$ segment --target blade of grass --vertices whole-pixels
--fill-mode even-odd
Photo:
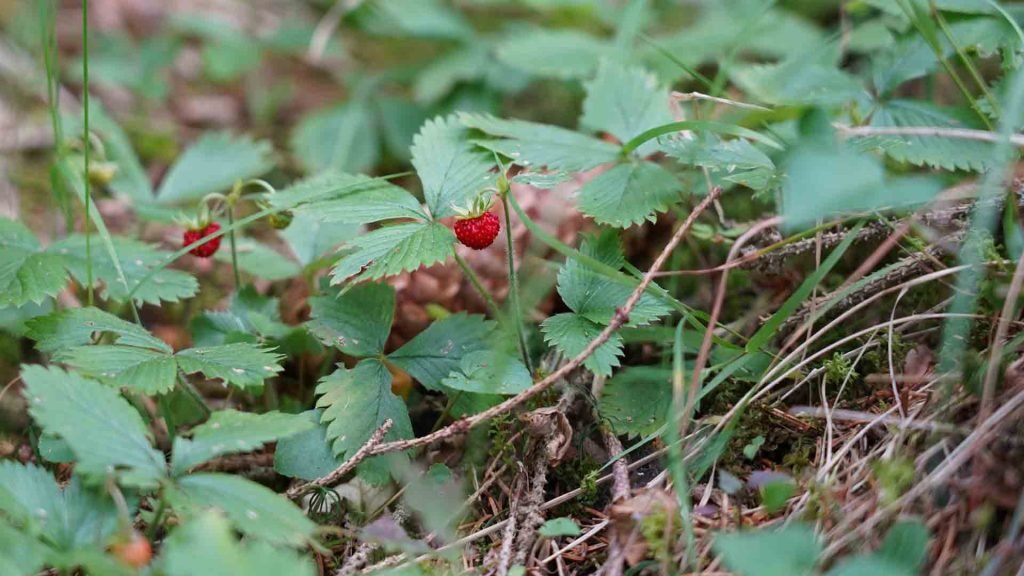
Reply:
[[[1024,116],[1024,72],[1018,71],[1013,78],[1005,105],[1005,112],[1000,121],[1001,141],[993,147],[993,156],[996,160],[983,178],[975,209],[972,214],[968,232],[959,254],[960,263],[968,267],[957,275],[954,296],[949,311],[951,315],[943,327],[939,366],[939,374],[950,374],[958,369],[967,346],[972,319],[965,315],[974,311],[978,298],[978,292],[985,270],[980,264],[985,260],[985,253],[989,232],[996,224],[998,217],[997,203],[993,201],[1006,192],[1004,184],[1012,170],[1014,162],[1018,155],[1009,138]]]
[[[956,40],[945,18],[942,13],[935,4],[935,0],[929,0],[930,8],[940,30],[954,49],[958,57],[968,72],[987,100],[998,118],[1000,109],[998,101],[991,92],[972,61]]]
[[[673,347],[673,370],[672,374],[673,390],[673,398],[668,425],[664,427],[664,441],[668,447],[668,465],[675,487],[675,492],[686,539],[686,553],[684,559],[684,567],[688,569],[694,564],[696,542],[691,517],[690,492],[682,446],[680,440],[680,421],[691,419],[691,414],[685,413],[685,369],[683,361],[683,334],[686,321],[685,317],[678,322]]]
[[[82,63],[83,85],[82,91],[83,105],[83,134],[84,168],[85,175],[83,179],[84,189],[84,201],[86,217],[83,222],[85,238],[86,267],[87,279],[87,300],[88,306],[92,307],[94,303],[94,286],[91,245],[90,215],[92,199],[89,173],[91,157],[90,127],[89,84],[89,30],[88,21],[89,7],[88,0],[82,0],[82,48],[83,52]]]
[[[860,231],[867,222],[863,220],[855,225],[848,233],[840,245],[836,247],[815,271],[803,281],[798,288],[749,340],[746,348],[748,352],[756,351],[766,344],[777,332],[780,325],[787,320],[831,271],[855,241]]]
[[[774,139],[763,134],[737,125],[714,121],[700,120],[689,120],[676,122],[654,127],[640,134],[623,144],[621,151],[623,157],[627,156],[640,146],[648,141],[664,135],[670,134],[685,130],[712,132],[746,138],[761,143],[778,150],[783,150],[783,146]]]

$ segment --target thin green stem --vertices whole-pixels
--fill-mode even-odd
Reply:
[[[179,372],[178,375],[178,380],[182,390],[196,402],[204,413],[207,418],[212,414],[212,410],[207,404],[205,400],[196,388]]]
[[[518,335],[520,349],[524,363],[530,373],[533,374],[533,369],[523,323],[523,316],[521,305],[518,276],[514,259],[514,247],[511,227],[510,208],[507,197],[511,192],[507,192],[501,195],[504,213],[507,248],[507,258],[509,273],[509,294],[511,301],[515,327]]]
[[[986,98],[995,114],[998,118],[1000,107],[998,101],[991,92],[974,64],[956,40],[952,33],[945,18],[937,7],[934,0],[929,1],[931,10],[940,29],[957,54],[958,57]]]
[[[487,289],[481,282],[477,274],[471,268],[465,260],[453,248],[453,254],[455,260],[478,293],[482,296],[491,312],[492,316],[496,319],[500,319],[502,315],[493,297]]]
[[[159,502],[152,521],[148,527],[147,532],[147,539],[152,542],[157,535],[157,531],[162,523],[167,507],[167,503],[163,489],[160,490]]]
[[[685,130],[712,132],[746,138],[761,143],[778,150],[783,150],[783,146],[772,138],[760,133],[737,125],[714,121],[702,121],[692,120],[675,122],[655,127],[645,131],[623,144],[621,151],[621,156],[626,157],[644,143],[657,137]]]
[[[83,57],[82,62],[83,84],[82,96],[83,100],[83,133],[84,169],[85,211],[84,226],[86,261],[87,291],[87,303],[91,308],[94,304],[94,285],[91,246],[90,219],[91,185],[89,174],[91,151],[91,145],[89,141],[90,128],[89,97],[89,51],[88,0],[83,0],[82,9],[82,41]]]
[[[228,205],[227,209],[227,213],[230,231],[229,232],[229,238],[231,254],[231,258],[234,278],[236,292],[241,290],[242,285],[237,256],[236,232],[234,228],[234,205]]]

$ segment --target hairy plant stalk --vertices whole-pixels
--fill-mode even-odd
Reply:
[[[521,305],[519,282],[514,257],[514,247],[511,227],[510,210],[507,193],[501,196],[503,206],[507,247],[507,256],[509,275],[509,296],[511,300],[513,320],[518,336],[520,350],[524,363],[530,374],[534,372],[523,324],[523,315]]]

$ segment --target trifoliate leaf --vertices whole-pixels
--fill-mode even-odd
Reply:
[[[77,471],[106,477],[113,471],[123,471],[122,481],[132,484],[151,485],[165,474],[165,461],[162,453],[151,448],[148,431],[139,414],[116,390],[89,379],[53,367],[27,366],[22,371],[22,379],[25,384],[25,395],[33,419],[47,432],[62,437],[68,444],[78,460]]]
[[[309,481],[326,476],[343,464],[344,458],[336,457],[327,438],[327,426],[321,423],[322,410],[310,410],[299,415],[310,422],[312,426],[306,430],[282,439],[278,442],[274,451],[274,470],[283,475]]]
[[[455,237],[454,233],[444,225],[435,222],[398,224],[380,228],[344,244],[351,252],[338,261],[332,272],[332,283],[337,284],[365,279],[374,280],[408,271],[414,271],[422,267],[445,261],[452,253]]]
[[[44,252],[38,240],[22,223],[0,218],[0,307],[21,306],[30,302],[38,304],[48,297],[55,295],[67,286],[67,274],[64,269],[64,260],[61,256]]]
[[[165,351],[122,345],[100,345],[98,346],[79,346],[57,352],[56,359],[82,373],[119,387],[128,388],[149,395],[166,393],[174,387],[177,376],[177,363],[172,355]]]
[[[431,214],[435,219],[456,214],[456,208],[468,208],[474,198],[485,188],[493,186],[495,180],[493,156],[472,144],[467,137],[468,129],[453,116],[443,118],[439,117],[426,122],[414,138],[411,150],[412,162],[423,185],[424,197]]]
[[[388,441],[413,437],[413,433],[406,406],[402,399],[391,392],[392,377],[383,363],[376,359],[364,359],[351,369],[339,366],[338,370],[321,380],[317,387],[318,400],[316,406],[323,409],[322,422],[327,424],[327,436],[336,455],[350,458],[386,420],[391,419],[394,423],[386,437]]]
[[[464,357],[471,352],[487,349],[488,340],[494,329],[494,323],[485,320],[483,316],[457,313],[435,322],[400,348],[389,355],[387,359],[404,370],[426,387],[433,390],[439,389],[441,380],[459,368]]]
[[[633,437],[650,435],[657,431],[665,421],[668,408],[672,403],[671,369],[653,366],[637,366],[626,368],[613,376],[606,384],[600,400],[601,415],[609,422],[617,434]]]
[[[578,30],[569,29],[551,30],[538,28],[533,30],[519,30],[510,35],[497,46],[498,59],[509,66],[537,76],[565,79],[575,79],[589,77],[596,69],[600,60],[606,56],[611,56],[614,49],[612,44]]]
[[[309,419],[301,415],[288,414],[277,412],[258,414],[227,410],[214,412],[208,421],[192,430],[192,439],[187,439],[177,435],[174,441],[171,463],[172,474],[181,474],[196,466],[221,455],[255,450],[261,448],[264,444],[286,438],[315,427]]]
[[[43,353],[51,353],[74,347],[92,343],[103,335],[113,335],[117,343],[128,346],[142,347],[171,352],[171,348],[161,340],[153,336],[141,326],[124,320],[94,307],[85,307],[59,311],[43,316],[38,316],[26,322],[27,331],[25,335],[36,342],[36,348]]]
[[[343,293],[331,292],[326,295],[309,298],[311,320],[306,324],[310,331],[325,345],[336,347],[346,354],[359,357],[374,356],[383,353],[391,327],[395,304],[395,291],[391,286],[381,283],[367,283],[358,285]]]
[[[559,272],[558,279],[558,291],[563,300],[572,311],[598,324],[608,324],[618,308],[623,306],[633,290],[633,286],[617,282],[590,269],[586,264],[574,259],[568,259]],[[622,268],[625,262],[617,234],[614,230],[607,230],[597,237],[587,236],[581,241],[580,252],[616,269]],[[668,307],[649,294],[644,294],[630,313],[628,325],[633,326],[645,325],[670,312]]]
[[[228,521],[219,514],[211,511],[203,513],[198,517],[177,527],[166,540],[159,562],[163,572],[170,576],[193,576],[197,574],[244,574],[248,576],[314,576],[316,571],[311,561],[296,552],[275,547],[267,543],[250,541],[239,542]]]
[[[514,395],[530,387],[533,381],[529,371],[520,359],[511,355],[490,350],[479,350],[466,354],[461,360],[459,369],[442,379],[441,383],[445,388],[483,394]]]
[[[649,162],[631,162],[617,165],[587,182],[578,192],[579,209],[597,222],[624,228],[656,219],[655,212],[664,212],[674,203],[680,200],[682,187],[679,181],[662,167]]]
[[[163,204],[197,200],[210,193],[228,191],[238,181],[256,177],[273,167],[270,142],[255,141],[247,137],[236,137],[226,133],[207,133],[187,148],[168,171],[157,192],[157,200]]]
[[[562,313],[550,317],[542,323],[541,327],[546,341],[554,346],[567,357],[574,357],[581,353],[603,330],[603,326],[575,313]],[[616,333],[597,348],[584,364],[590,370],[598,375],[608,376],[620,364],[619,357],[623,354],[621,337]]]
[[[291,137],[291,148],[297,159],[310,173],[331,169],[357,173],[370,170],[379,161],[379,144],[370,108],[365,102],[353,101],[331,109],[315,111],[303,117],[293,130]]]
[[[459,114],[460,121],[467,126],[504,139],[476,142],[481,146],[495,151],[512,159],[513,163],[537,168],[544,167],[559,171],[576,172],[583,171],[619,160],[619,147],[604,141],[560,127],[517,120],[506,120],[487,115]]]
[[[600,64],[596,77],[586,84],[587,96],[583,104],[583,114],[580,120],[580,125],[591,130],[609,133],[623,143],[651,128],[671,123],[673,118],[669,105],[669,94],[653,75],[638,67],[627,67],[615,61],[605,60]],[[639,156],[644,157],[657,150],[657,142],[649,141],[636,150]]]
[[[816,536],[812,527],[802,524],[791,524],[782,528],[772,529],[760,529],[731,533],[719,533],[714,538],[714,549],[720,555],[725,566],[740,576],[809,576],[816,573],[815,568],[822,550],[821,544]]]
[[[157,249],[147,244],[123,237],[113,237],[112,242],[125,276],[123,282],[108,252],[101,247],[98,242],[93,241],[91,259],[94,282],[103,286],[101,296],[123,302],[131,290],[153,269],[164,265],[169,261],[171,254]],[[156,304],[162,302],[174,302],[194,296],[198,289],[198,283],[193,276],[185,272],[164,267],[138,289],[133,297],[137,303]],[[88,262],[85,236],[75,234],[48,247],[48,252],[62,256],[68,268],[78,283],[85,285],[88,279]]]
[[[852,146],[859,150],[879,150],[898,162],[905,162],[918,166],[926,166],[946,170],[966,170],[983,171],[989,168],[995,160],[992,143],[934,136],[910,136],[879,135],[853,139]],[[943,110],[924,101],[894,100],[885,103],[876,108],[869,125],[873,127],[930,127],[942,129],[955,129],[972,128],[953,111]]]
[[[243,388],[262,387],[264,380],[273,377],[284,369],[279,365],[283,357],[266,348],[247,343],[235,343],[219,346],[187,349],[177,353],[175,357],[181,370],[188,374],[202,372],[207,378],[224,380],[225,385],[230,384]]]
[[[276,493],[266,487],[239,476],[214,473],[197,473],[180,478],[176,485],[178,494],[172,494],[175,506],[198,512],[213,509],[222,511],[236,529],[249,536],[274,544],[298,547],[303,546],[311,539],[316,526],[302,511],[282,495]]]

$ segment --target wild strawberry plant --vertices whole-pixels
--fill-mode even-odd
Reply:
[[[678,573],[722,565],[740,575],[913,574],[951,559],[929,552],[929,528],[913,515],[931,513],[935,486],[962,516],[991,519],[970,550],[1017,532],[1018,513],[969,485],[965,464],[1024,401],[1013,389],[1020,277],[1020,194],[1007,178],[1024,138],[1023,11],[991,0],[875,0],[842,3],[840,18],[748,0],[685,7],[669,2],[532,1],[493,12],[495,1],[382,0],[326,7],[320,23],[265,33],[180,12],[150,38],[107,37],[90,48],[89,4],[83,2],[82,57],[62,69],[55,34],[61,12],[43,0],[34,15],[39,36],[24,43],[40,52],[54,144],[45,185],[56,205],[40,209],[47,218],[0,217],[0,321],[26,349],[0,399],[18,397],[20,451],[0,461],[0,574],[350,574],[381,561],[392,574],[450,573],[463,566],[507,575],[575,561],[575,573]],[[189,61],[208,90],[247,86],[279,60],[306,63],[346,90],[343,101],[294,115],[281,110],[295,96],[286,82],[248,91],[249,126],[266,139],[208,129],[162,160],[120,113],[89,96],[97,86],[124,90],[147,107],[163,107]],[[964,573],[996,573],[1020,548],[1007,539],[984,565],[961,560]],[[712,514],[721,525],[786,524],[698,537],[696,516]],[[578,496],[607,509],[601,527],[581,529],[584,508],[559,508]],[[977,422],[922,424],[921,415],[954,417],[939,406],[977,406]],[[379,62],[351,62],[362,44],[399,47]],[[65,81],[80,82],[81,106],[62,107],[57,98]],[[643,490],[628,471],[650,460],[655,468]],[[902,299],[915,288],[942,279],[952,289]],[[869,424],[840,444],[836,421]],[[948,446],[905,432],[922,428],[954,438]],[[948,209],[935,200],[967,190],[970,201]],[[945,459],[914,462],[908,455],[925,445]],[[899,431],[879,440],[863,431],[882,422]],[[600,533],[597,556],[571,552]],[[491,549],[472,543],[501,529]],[[978,457],[971,475],[977,483],[988,462]]]

